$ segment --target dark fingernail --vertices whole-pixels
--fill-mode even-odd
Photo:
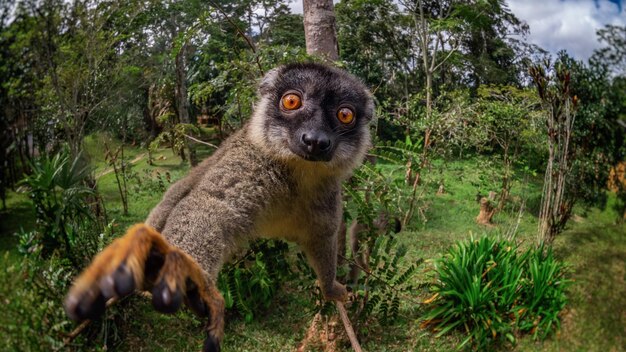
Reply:
[[[168,314],[174,313],[180,308],[182,301],[182,294],[178,288],[173,292],[169,288],[165,281],[166,280],[162,280],[152,289],[152,301],[153,305],[157,311]]]
[[[125,264],[121,264],[118,268],[113,275],[115,286],[115,290],[120,297],[126,296],[134,291],[135,285],[134,278],[130,270]]]

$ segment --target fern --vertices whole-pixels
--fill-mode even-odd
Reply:
[[[370,299],[370,300],[366,302],[363,312],[368,316],[372,315],[372,313],[375,307],[380,303],[381,299],[381,298],[379,294],[373,294]]]
[[[406,246],[399,245],[391,233],[391,228],[378,229],[374,224],[382,213],[392,220],[395,215],[405,213],[403,208],[410,196],[403,182],[398,182],[388,170],[389,165],[366,163],[355,171],[352,179],[343,186],[347,207],[347,219],[355,219],[369,229],[359,238],[360,246],[364,253],[369,253],[367,265],[371,272],[358,278],[353,290],[356,294],[356,302],[352,309],[358,323],[374,318],[383,325],[391,324],[397,319],[404,294],[409,294],[410,287],[408,284],[415,273],[418,266],[421,262],[405,264]],[[382,161],[403,165],[410,159],[416,160],[420,155],[420,143],[414,144],[402,142],[380,143],[370,151],[371,155]],[[413,163],[412,168],[415,172],[418,163]],[[399,167],[400,172],[404,173],[403,167]]]
[[[286,243],[279,241],[262,240],[253,243],[249,251],[242,259],[235,263],[227,266],[222,270],[218,279],[218,287],[224,296],[226,308],[242,315],[247,322],[252,321],[256,312],[263,308],[268,308],[277,289],[283,280],[290,272],[289,266],[283,257],[288,247]]]
[[[393,283],[393,286],[400,286],[404,284],[413,276],[416,271],[418,266],[422,263],[423,263],[423,259],[420,259],[417,263],[413,264],[402,273],[401,275],[397,276]]]

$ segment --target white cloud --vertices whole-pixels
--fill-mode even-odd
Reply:
[[[291,9],[291,12],[295,14],[303,14],[303,0],[294,0],[296,1],[291,1],[289,5]]]
[[[508,3],[511,10],[518,18],[527,22],[530,27],[530,34],[528,40],[532,43],[536,44],[554,54],[563,48],[575,58],[585,60],[591,56],[593,50],[601,46],[597,40],[596,31],[607,24],[626,25],[626,13],[621,12],[617,4],[607,0],[571,0],[567,1],[555,0],[509,0]]]

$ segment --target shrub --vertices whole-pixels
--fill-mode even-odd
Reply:
[[[79,268],[62,253],[58,251],[47,258],[43,258],[34,251],[28,250],[17,260],[9,259],[7,252],[1,262],[7,263],[5,275],[0,275],[0,300],[6,305],[0,320],[0,325],[4,338],[3,345],[7,351],[50,351],[63,350],[76,345],[82,346],[84,350],[98,350],[103,345],[119,343],[119,336],[113,333],[117,328],[112,322],[116,312],[107,313],[109,319],[99,319],[90,324],[85,331],[70,345],[67,334],[77,326],[70,321],[62,307],[62,302]],[[81,235],[77,244],[83,252],[81,257],[77,256],[73,257],[86,262],[113,239],[110,223],[103,233],[86,236]],[[18,234],[20,238],[20,248],[31,248],[28,238],[32,233],[22,231]],[[96,229],[84,229],[91,232]]]
[[[5,340],[3,344],[8,351],[21,351],[58,350],[64,347],[63,336],[72,328],[72,324],[66,316],[61,306],[63,296],[72,274],[68,261],[55,256],[47,260],[34,257],[25,257],[13,262],[5,268],[7,275],[0,276],[0,297],[6,305],[1,319]]]
[[[242,314],[247,322],[252,321],[257,310],[268,308],[276,291],[286,276],[291,272],[284,256],[288,249],[288,244],[282,241],[260,240],[252,243],[248,252],[239,260],[232,264],[227,265],[220,273],[218,280],[218,287],[224,296],[226,308]]]
[[[144,170],[141,174],[137,173],[133,174],[135,182],[133,189],[132,195],[137,198],[148,195],[165,193],[168,188],[172,183],[172,176],[167,170],[163,174],[157,170],[154,171],[150,170]]]
[[[422,319],[422,327],[432,326],[438,332],[437,336],[441,336],[453,330],[462,330],[468,336],[459,344],[459,348],[471,346],[477,350],[486,350],[499,343],[515,343],[517,335],[530,332],[536,338],[544,338],[559,328],[559,314],[566,304],[565,291],[569,281],[564,278],[566,270],[564,265],[555,259],[550,248],[546,250],[542,247],[521,251],[514,242],[486,237],[479,239],[459,242],[436,264],[437,281],[433,286],[434,296],[427,301],[427,312]]]
[[[51,157],[46,155],[31,164],[32,173],[21,180],[20,184],[27,187],[36,212],[36,232],[31,240],[41,246],[41,251],[44,256],[50,255],[53,250],[58,249],[70,250],[76,240],[76,235],[85,225],[96,221],[90,210],[90,199],[97,199],[95,190],[85,185],[90,173],[89,167],[84,164],[80,155],[72,158],[66,148]]]
[[[525,284],[522,288],[522,295],[524,304],[521,309],[525,309],[525,313],[520,314],[518,323],[521,330],[530,332],[534,338],[539,338],[543,339],[560,327],[559,313],[563,310],[567,302],[564,288],[569,282],[564,276],[564,265],[555,259],[551,247],[544,251],[543,246],[530,253],[527,264],[527,274]]]

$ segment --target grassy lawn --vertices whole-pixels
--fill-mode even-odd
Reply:
[[[593,209],[587,213],[579,210],[566,231],[558,237],[555,246],[557,256],[571,266],[571,278],[575,280],[569,291],[569,305],[563,315],[562,329],[558,334],[540,344],[524,337],[515,349],[522,351],[626,351],[626,226],[613,224],[618,215],[609,207],[603,210]],[[515,226],[518,230],[515,239],[525,246],[534,245],[537,226],[536,218],[540,180],[534,176],[522,177],[514,182],[510,206],[494,217],[494,227],[477,226],[474,219],[478,213],[476,193],[484,190],[483,158],[471,158],[466,160],[434,165],[421,190],[419,208],[407,229],[398,234],[399,241],[410,247],[405,259],[406,266],[420,258],[426,259],[413,279],[415,285],[432,279],[433,262],[455,242],[472,236],[506,234]],[[155,153],[155,165],[149,165],[140,148],[128,147],[127,158],[135,161],[132,170],[135,175],[130,182],[129,213],[124,216],[113,172],[105,173],[107,168],[98,147],[102,142],[100,135],[87,138],[87,150],[98,174],[98,188],[106,202],[109,220],[114,218],[118,235],[130,224],[142,221],[159,200],[163,190],[189,170],[169,149]],[[247,323],[240,317],[228,314],[224,351],[294,351],[302,340],[317,310],[313,301],[291,280],[277,294],[270,308],[257,314],[252,322]],[[147,299],[140,297],[130,297],[119,303],[114,309],[125,314],[127,323],[118,325],[117,333],[124,337],[116,344],[107,346],[107,350],[130,351],[198,351],[203,341],[202,322],[186,311],[169,316],[156,313]],[[421,308],[413,302],[422,302],[430,293],[421,289],[402,301],[398,323],[384,328],[373,323],[360,338],[364,349],[370,351],[449,351],[460,341],[460,334],[436,339],[430,331],[421,330],[417,321],[421,315]],[[0,213],[0,260],[4,268],[22,259],[16,249],[17,239],[12,234],[21,228],[32,229],[34,215],[27,197],[20,193],[10,193],[7,212]],[[102,344],[86,344],[86,339],[78,339],[71,349],[90,350],[102,348]],[[5,303],[20,298],[12,296],[11,288],[1,287],[0,300]],[[3,270],[0,274],[0,282],[16,281]],[[389,165],[389,171],[402,178],[402,168]],[[8,339],[9,330],[0,327],[0,340]],[[441,181],[447,191],[441,195],[435,195]],[[3,325],[12,319],[6,316],[0,319]],[[342,350],[351,350],[344,343]],[[525,210],[518,216],[522,204]]]
[[[595,208],[584,218],[578,218],[576,223],[556,240],[555,247],[560,258],[571,266],[573,283],[569,293],[570,303],[564,315],[561,332],[553,339],[537,345],[525,340],[520,350],[533,351],[539,347],[546,351],[626,351],[626,226],[612,224],[617,214],[610,211],[601,212]]]

